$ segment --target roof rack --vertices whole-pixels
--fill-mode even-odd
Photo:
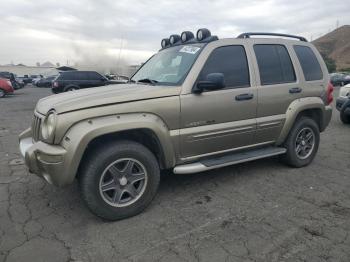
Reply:
[[[306,38],[299,36],[292,35],[286,34],[275,33],[257,32],[247,32],[249,33],[244,33],[240,34],[237,38],[250,38],[250,36],[275,36],[286,37],[299,39],[299,40],[304,42],[308,42]]]

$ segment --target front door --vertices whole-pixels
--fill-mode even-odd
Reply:
[[[251,86],[251,82],[252,75],[249,71],[248,62],[245,47],[241,45],[230,45],[216,48],[212,51],[207,60],[198,77],[197,81],[205,81],[208,74],[213,73],[220,73],[224,74],[225,82],[225,88],[213,91],[205,91],[200,94],[193,93],[181,95],[180,145],[181,151],[181,157],[183,161],[205,156],[229,151],[254,144],[254,137],[256,129],[256,117],[257,95],[256,88]]]

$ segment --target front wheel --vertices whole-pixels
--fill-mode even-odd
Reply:
[[[313,119],[306,117],[300,117],[296,122],[291,130],[285,143],[285,146],[287,150],[286,154],[282,158],[286,164],[295,167],[302,167],[307,165],[311,163],[315,156],[319,147],[320,135],[319,129],[317,123]]]
[[[151,202],[157,191],[160,179],[160,172],[158,163],[153,153],[141,144],[131,141],[119,141],[108,145],[104,145],[91,153],[83,164],[82,170],[79,179],[82,196],[86,204],[91,211],[98,216],[108,220],[118,220],[136,215],[143,211]]]

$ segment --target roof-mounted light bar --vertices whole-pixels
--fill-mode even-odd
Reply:
[[[285,37],[299,39],[299,40],[304,42],[308,42],[306,38],[301,36],[291,35],[287,34],[275,33],[257,32],[247,32],[249,33],[244,33],[240,34],[237,38],[250,38],[252,36],[272,36]]]
[[[166,38],[162,39],[161,44],[162,49],[172,46],[177,45],[184,43],[196,43],[203,42],[207,43],[213,41],[218,40],[218,36],[211,36],[211,32],[207,29],[206,28],[202,28],[198,30],[196,34],[196,39],[193,33],[189,31],[185,31],[181,33],[181,36],[176,34],[172,35],[168,38]]]

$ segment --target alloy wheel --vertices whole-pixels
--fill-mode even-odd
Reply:
[[[296,154],[299,159],[305,159],[309,157],[312,153],[315,145],[315,136],[314,132],[311,128],[307,127],[305,127],[299,131],[296,137],[295,146],[295,150]]]
[[[99,188],[100,194],[104,201],[110,205],[116,207],[123,207],[128,206],[136,202],[143,194],[145,190],[147,184],[148,178],[147,174],[146,169],[142,163],[135,159],[131,158],[122,158],[124,159],[119,159],[110,164],[103,172],[101,176],[99,184]]]

